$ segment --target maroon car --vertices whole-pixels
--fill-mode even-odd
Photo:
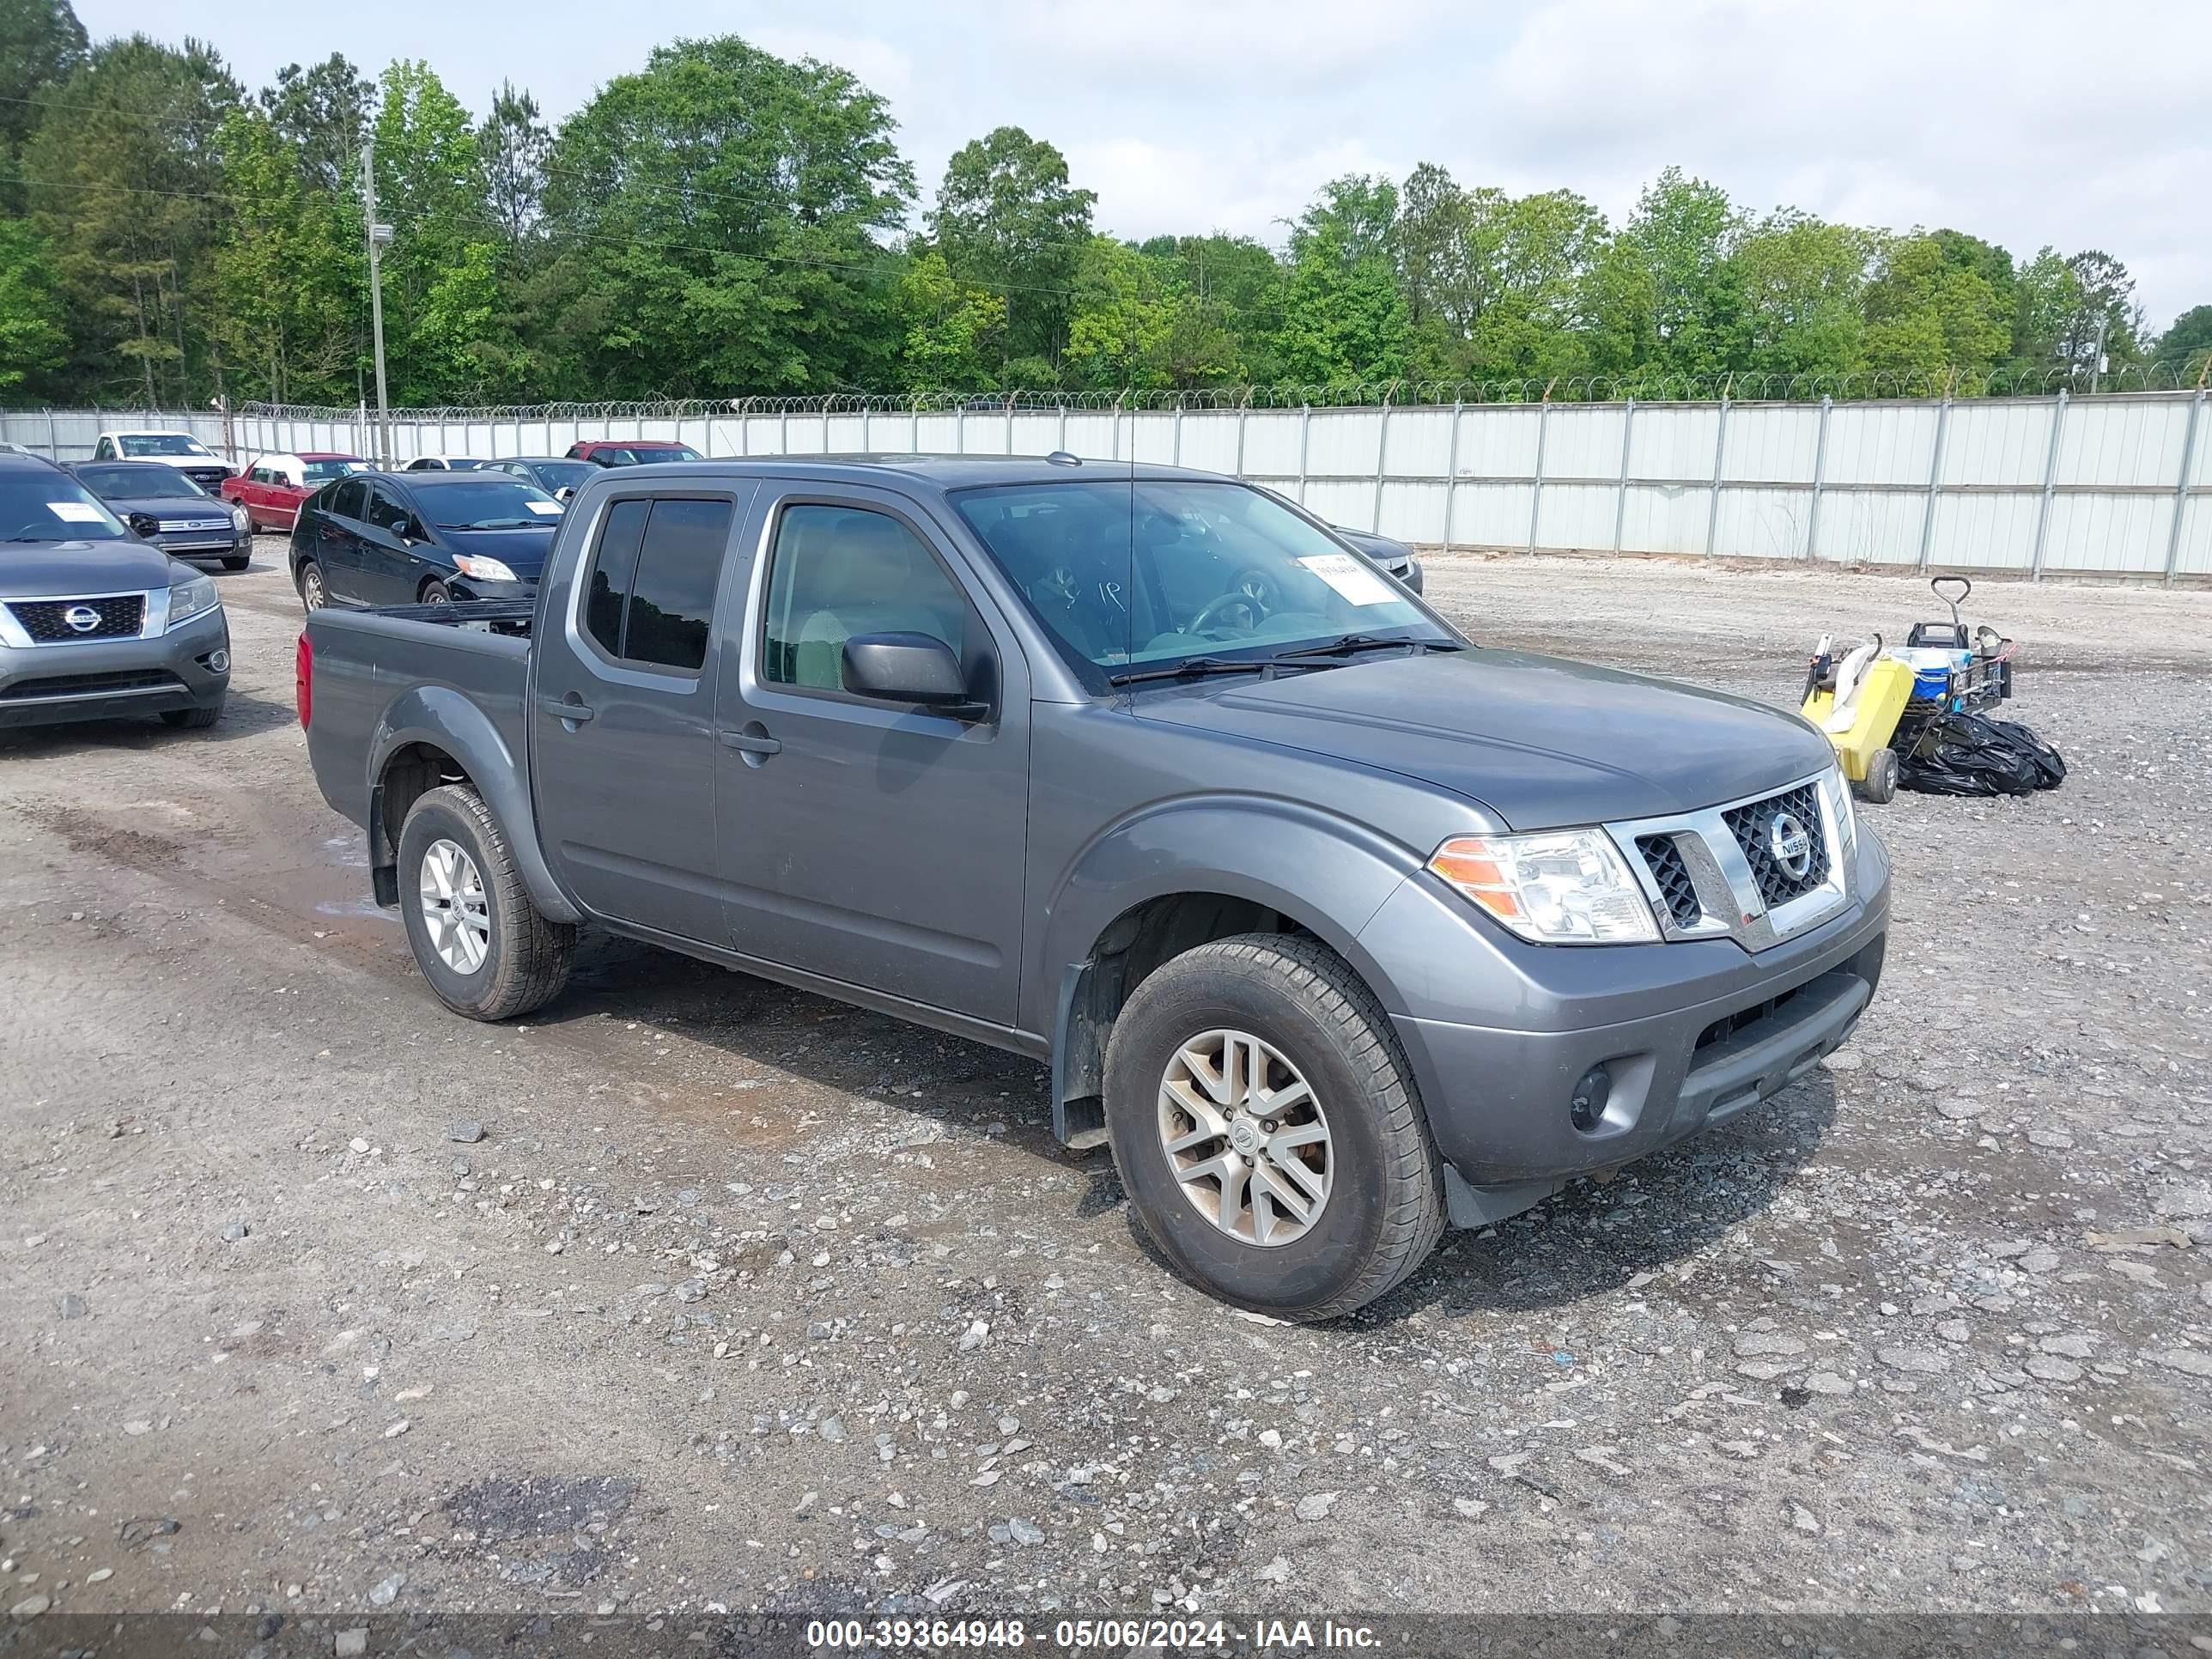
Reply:
[[[623,441],[608,439],[576,441],[566,453],[568,459],[586,460],[604,468],[666,462],[696,461],[705,459],[699,452],[684,443],[671,441],[638,439]]]

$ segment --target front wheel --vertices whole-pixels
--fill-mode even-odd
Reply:
[[[243,571],[248,568],[251,561],[251,554],[240,554],[224,556],[222,561],[223,569],[233,572]]]
[[[398,855],[401,912],[413,954],[428,983],[447,1006],[472,1019],[500,1020],[530,1012],[554,998],[566,983],[574,939],[574,927],[549,921],[533,905],[501,831],[481,798],[467,787],[449,784],[427,792],[410,806],[401,831]]]
[[[443,581],[434,579],[425,583],[419,596],[419,602],[427,605],[440,605],[452,603],[453,592]]]
[[[1113,1028],[1105,1070],[1106,1109],[1115,1164],[1145,1230],[1185,1277],[1221,1300],[1284,1318],[1316,1321],[1347,1314],[1395,1287],[1428,1257],[1445,1225],[1442,1173],[1402,1050],[1379,1004],[1346,963],[1317,941],[1296,935],[1249,935],[1203,945],[1169,962],[1139,985]]]

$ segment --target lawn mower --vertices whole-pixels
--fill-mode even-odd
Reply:
[[[1808,664],[1801,712],[1828,737],[1858,794],[1881,804],[1893,799],[1903,771],[1936,760],[1936,750],[1958,728],[1944,726],[1948,716],[1983,714],[2012,696],[2014,642],[1984,623],[1970,629],[1959,611],[1973,586],[1965,576],[1938,576],[1930,587],[1949,609],[1949,619],[1915,623],[1901,652],[1888,653],[1879,632],[1869,642],[1838,651],[1824,635]]]

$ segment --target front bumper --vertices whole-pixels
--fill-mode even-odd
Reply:
[[[224,611],[219,607],[154,638],[131,638],[19,647],[0,645],[0,728],[132,717],[218,706],[228,692],[229,640]]]
[[[233,529],[222,532],[161,532],[147,538],[172,556],[184,561],[200,561],[235,556],[247,550],[244,539]]]
[[[531,600],[535,599],[538,588],[536,577],[508,582],[473,579],[457,573],[447,580],[449,591],[455,600]]]
[[[1808,932],[1755,953],[1727,939],[1603,947],[1494,946],[1489,963],[1463,951],[1482,988],[1463,994],[1491,1016],[1484,1024],[1440,1017],[1455,992],[1452,972],[1431,970],[1393,1002],[1392,1019],[1421,1090],[1431,1132],[1446,1164],[1453,1220],[1477,1225],[1528,1207],[1576,1175],[1622,1164],[1734,1116],[1781,1091],[1847,1039],[1880,982],[1889,914],[1887,856],[1862,824],[1845,906]],[[1361,934],[1372,945],[1395,933],[1426,933],[1430,950],[1449,949],[1433,924],[1451,919],[1450,900],[1401,890]],[[1601,1112],[1578,1128],[1571,1108],[1578,1086],[1602,1066]],[[1467,916],[1463,941],[1480,926]]]

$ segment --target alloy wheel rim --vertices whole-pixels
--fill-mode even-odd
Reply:
[[[311,566],[302,579],[302,594],[305,608],[311,610],[320,608],[324,602],[323,585],[319,571]]]
[[[1275,1047],[1246,1031],[1219,1028],[1193,1036],[1178,1048],[1164,1072],[1158,1091],[1158,1119],[1161,1146],[1184,1198],[1218,1230],[1248,1244],[1267,1248],[1287,1245],[1307,1235],[1318,1222],[1329,1199],[1334,1167],[1331,1136],[1320,1101],[1297,1067]]]
[[[472,974],[481,969],[488,955],[490,939],[489,904],[478,868],[470,854],[453,840],[440,838],[425,849],[420,870],[418,888],[425,927],[434,950],[445,965],[459,974]]]

